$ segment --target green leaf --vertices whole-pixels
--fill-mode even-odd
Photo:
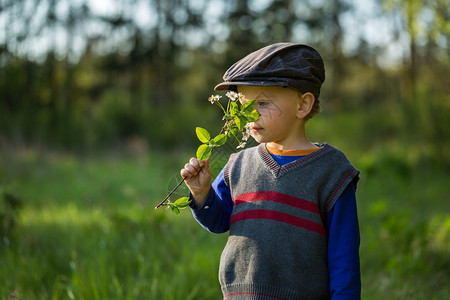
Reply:
[[[183,209],[189,206],[189,204],[193,201],[188,197],[183,197],[178,199],[172,204],[175,206],[179,208],[179,209]]]
[[[200,127],[196,127],[196,134],[199,140],[203,143],[208,143],[210,140],[211,139],[210,134],[206,129]]]
[[[239,131],[241,128],[241,119],[237,116],[235,116],[234,119],[236,125]]]
[[[236,137],[239,130],[238,129],[236,125],[237,124],[235,124],[227,126],[227,130],[228,132],[227,137],[231,137],[234,136]]]
[[[209,145],[203,144],[198,147],[196,154],[197,159],[201,161],[205,160],[210,157],[211,153],[211,148]]]
[[[251,113],[255,108],[255,100],[257,99],[253,99],[246,102],[241,106],[241,112],[243,112],[245,114]]]
[[[180,213],[180,209],[177,207],[173,205],[170,205],[170,208],[175,215],[179,215]]]
[[[247,118],[247,122],[251,122],[255,121],[260,117],[260,113],[256,110],[254,108],[255,104],[255,100],[250,100],[242,105],[241,110],[242,115],[246,117]]]
[[[224,134],[220,134],[216,136],[213,140],[216,146],[221,146],[226,143],[227,139],[227,136]]]
[[[230,110],[229,112],[231,116],[235,115],[239,110],[239,107],[237,103],[235,102],[231,102],[230,105]]]
[[[246,117],[248,122],[252,122],[258,120],[260,116],[260,113],[258,111],[254,110],[253,111],[247,114],[245,114],[245,118]]]
[[[234,117],[235,122],[239,131],[241,131],[245,126],[248,122],[247,118],[241,115],[238,115]]]

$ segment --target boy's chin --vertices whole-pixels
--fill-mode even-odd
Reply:
[[[266,143],[269,141],[267,141],[262,137],[259,135],[252,135],[253,139],[258,143]]]

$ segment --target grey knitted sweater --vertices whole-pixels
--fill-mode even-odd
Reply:
[[[327,263],[327,236],[325,225],[327,214],[348,184],[359,175],[359,171],[353,167],[342,152],[326,143],[318,151],[282,166],[278,165],[268,152],[264,144],[233,154],[225,167],[224,180],[230,189],[234,204],[230,224],[230,235],[221,257],[219,278],[225,299],[330,299]]]

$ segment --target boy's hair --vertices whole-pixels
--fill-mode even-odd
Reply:
[[[216,86],[214,90],[236,90],[238,86],[242,85],[251,86],[279,86],[291,88],[301,93],[311,92],[315,98],[315,102],[310,114],[305,117],[305,121],[309,119],[320,111],[320,103],[319,98],[321,86],[325,79],[325,71],[322,58],[318,52],[313,48],[307,45],[291,43],[277,43],[265,47],[251,53],[231,66],[225,73],[223,77],[224,81]]]

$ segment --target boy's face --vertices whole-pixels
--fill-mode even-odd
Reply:
[[[268,143],[277,144],[284,147],[289,147],[295,145],[304,134],[304,124],[303,115],[299,112],[302,105],[302,95],[293,89],[276,86],[272,87],[248,86],[239,86],[238,91],[244,94],[247,99],[256,99],[255,109],[261,114],[257,121],[250,123],[251,133],[252,137],[259,143]]]

